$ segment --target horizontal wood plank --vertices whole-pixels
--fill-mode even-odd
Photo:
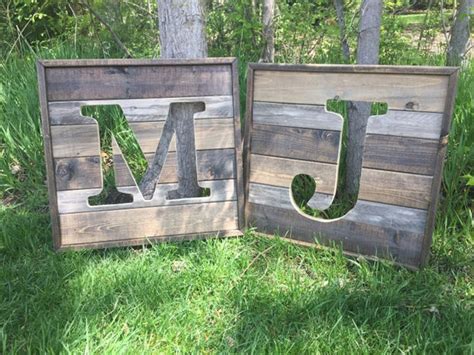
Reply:
[[[210,196],[184,199],[179,199],[171,200],[167,199],[168,192],[178,188],[178,184],[162,184],[158,185],[151,200],[144,200],[137,186],[118,187],[119,191],[133,195],[133,203],[128,203],[90,206],[88,202],[89,197],[98,195],[101,192],[102,188],[74,190],[58,191],[58,209],[60,214],[84,212],[102,211],[135,208],[199,203],[212,202],[232,201],[237,200],[235,184],[235,180],[200,181],[199,186],[210,189]]]
[[[325,105],[328,99],[335,99],[374,102],[386,102],[389,109],[409,110],[433,112],[443,112],[448,85],[448,75],[416,75],[396,74],[338,73],[287,71],[273,71],[260,69],[254,71],[254,100],[281,103]]]
[[[69,101],[111,99],[166,98],[176,97],[232,95],[232,86],[231,65],[219,64],[211,66],[207,65],[163,66],[156,65],[144,66],[106,66],[70,67],[65,68],[59,67],[46,67],[46,73],[47,95],[48,101]]]
[[[283,187],[290,187],[295,176],[301,174],[306,174],[313,177],[316,183],[316,191],[319,193],[334,194],[336,186],[338,170],[337,165],[317,162],[310,162],[299,160],[287,159],[275,157],[251,154],[250,182]]]
[[[363,167],[378,169],[428,175],[432,175],[434,171],[436,157],[439,146],[439,140],[432,140],[404,137],[384,135],[376,135],[368,134],[365,139],[363,161]]]
[[[386,114],[369,117],[366,132],[368,134],[376,134],[398,136],[431,139],[439,139],[441,131],[441,127],[443,118],[443,114],[439,113],[406,111],[388,110]]]
[[[362,169],[359,192],[359,199],[401,206],[424,209],[427,209],[431,200],[431,187],[433,178],[430,176],[419,175],[364,168]]]
[[[255,101],[253,104],[253,123],[291,127],[305,128],[326,130],[341,131],[343,124],[343,120],[342,116],[333,112],[327,112],[325,106],[289,104],[284,104],[268,102],[263,102]]]
[[[213,231],[221,231],[238,229],[237,202],[221,202],[171,206],[142,208],[95,212],[77,213],[60,215],[60,221],[62,232],[62,245],[116,241],[127,239],[145,238],[154,236],[179,235],[202,233]]]
[[[254,124],[252,133],[251,148],[252,152],[256,154],[275,156],[286,158],[333,163],[336,164],[339,156],[339,147],[341,132],[335,131],[299,128]]]
[[[232,96],[199,96],[197,97],[158,98],[145,99],[115,100],[95,100],[50,102],[48,105],[51,125],[86,124],[91,123],[91,118],[81,115],[81,111],[82,107],[89,106],[116,105],[120,106],[128,122],[153,121],[163,121],[167,118],[170,104],[184,102],[203,102],[205,105],[205,111],[195,113],[194,119],[209,118],[224,118],[233,117],[233,101]]]
[[[72,126],[51,126],[51,133],[53,156],[55,158],[72,158],[92,156],[99,156],[100,152],[100,142],[98,126],[96,122],[95,124]]]
[[[339,219],[331,221],[318,220],[313,217],[306,216],[299,211],[251,203],[247,203],[247,218],[249,225],[257,227],[258,231],[277,235],[299,241],[309,243],[317,242],[330,245],[334,243],[341,243],[345,251],[358,254],[393,258],[399,263],[416,267],[419,266],[424,228],[426,217],[426,211],[363,201],[358,201],[355,207],[345,216]]]
[[[291,192],[289,188],[266,185],[254,183],[249,183],[249,192],[248,201],[256,204],[272,206],[276,206],[281,208],[293,210],[295,208],[292,202]],[[333,195],[319,193],[315,193],[308,202],[308,206],[321,210],[327,209],[331,204],[333,199]]]
[[[101,167],[100,159],[97,157],[84,157],[82,158],[73,158],[55,159],[55,166],[59,166],[62,168],[56,170],[57,190],[87,189],[102,188]],[[234,168],[235,162],[234,149],[224,149],[222,150],[205,150],[197,152],[198,180],[235,179],[235,174]],[[131,186],[136,184],[127,166],[121,156],[115,155],[113,160],[114,165],[116,182],[117,186]],[[178,181],[177,176],[177,166],[176,153],[171,151],[168,155],[160,177],[159,183],[175,183]],[[148,153],[146,157],[149,162],[151,162],[153,155]]]
[[[234,147],[234,122],[233,118],[226,118],[224,119],[206,119],[196,120],[194,125],[195,137],[195,146],[197,150],[221,149]],[[159,142],[163,130],[164,122],[150,122],[130,123],[130,127],[134,133],[144,153],[154,153]],[[174,134],[170,144],[169,151],[176,151],[176,136]]]

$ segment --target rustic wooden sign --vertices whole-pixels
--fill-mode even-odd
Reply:
[[[198,60],[66,60],[38,62],[38,75],[54,245],[58,249],[141,244],[148,241],[199,238],[207,235],[220,236],[240,235],[243,224],[243,194],[238,79],[235,59],[215,59]],[[149,165],[144,177],[148,185],[135,180],[115,138],[112,138],[113,162],[117,190],[132,197],[129,203],[91,205],[88,199],[99,194],[104,187],[101,165],[101,146],[98,123],[94,118],[83,115],[81,109],[87,106],[98,106],[119,105]],[[186,195],[190,187],[210,188],[210,195],[201,197]]]
[[[341,243],[347,253],[393,258],[398,263],[417,268],[426,261],[431,243],[437,199],[439,190],[450,122],[453,106],[457,73],[455,68],[365,66],[328,66],[251,64],[248,75],[247,121],[244,147],[246,203],[246,222],[261,231],[286,237],[295,242],[310,243]],[[330,207],[336,191],[342,125],[342,116],[326,111],[327,100],[335,99],[387,103],[387,114],[369,117],[366,133],[358,201],[348,213],[337,219],[325,220],[304,214],[295,203],[291,190],[292,179],[299,174],[306,174],[315,178],[316,192],[312,199],[312,206],[322,210]]]

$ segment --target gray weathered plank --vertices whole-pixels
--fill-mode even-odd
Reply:
[[[286,158],[333,163],[338,163],[341,132],[336,131],[300,128],[272,126],[273,125],[262,125],[254,123],[253,128],[252,143],[252,152],[256,154],[282,157]]]
[[[91,124],[89,125],[67,126],[51,126],[51,133],[53,157],[56,158],[70,158],[90,156],[100,156],[100,145],[98,125],[96,124]]]
[[[315,179],[316,185],[316,190],[321,193],[334,194],[336,186],[338,170],[336,164],[331,164],[316,162],[308,162],[300,160],[287,159],[275,157],[251,154],[250,182],[283,187],[290,187],[295,176],[299,174],[306,174],[311,176]]]
[[[403,111],[390,110],[390,106],[388,112],[383,115],[371,116],[368,120],[366,134],[377,134],[418,138],[433,139],[439,139],[443,117],[443,113]]]
[[[153,121],[165,121],[169,111],[169,106],[171,103],[186,102],[203,102],[205,105],[205,111],[196,113],[194,119],[209,118],[228,118],[233,116],[233,105],[232,96],[226,96],[204,96],[192,97],[158,98],[122,100],[96,100],[74,101],[66,101],[50,102],[48,105],[51,125],[84,124],[91,123],[91,119],[86,116],[81,116],[81,107],[88,106],[116,105],[120,106],[128,122]]]
[[[292,203],[291,191],[289,188],[283,187],[279,187],[254,183],[249,183],[249,192],[248,201],[252,203],[263,205],[274,206],[286,209],[292,209],[297,208],[294,205],[294,200]],[[316,192],[308,202],[308,205],[313,208],[321,210],[327,209],[331,204],[333,200],[333,195],[325,194]]]
[[[363,160],[362,163],[363,167],[410,173],[429,175],[433,175],[436,156],[439,148],[439,140],[423,139],[384,135],[376,135],[368,134],[365,139]]]
[[[202,187],[210,189],[210,196],[194,198],[169,200],[167,197],[168,192],[177,188],[178,184],[162,184],[158,185],[155,191],[153,199],[147,201],[142,198],[141,194],[136,186],[118,187],[119,191],[133,195],[133,203],[114,204],[90,206],[87,201],[89,197],[97,195],[101,192],[102,188],[58,191],[58,209],[60,214],[113,210],[146,207],[186,204],[229,201],[237,200],[237,196],[235,186],[235,180],[199,181]]]
[[[384,102],[388,104],[389,109],[409,110],[435,112],[443,112],[447,93],[448,77],[444,75],[371,74],[359,73],[336,73],[289,71],[273,71],[261,69],[255,71],[255,83],[254,100],[282,103],[325,105],[328,99],[336,99],[355,101]]]
[[[362,170],[359,192],[359,198],[365,200],[395,205],[423,209],[427,209],[429,205],[431,197],[430,192],[433,178],[430,176],[411,174],[364,168]]]
[[[102,188],[101,168],[100,159],[94,155],[93,157],[69,158],[55,159],[55,166],[61,165],[61,170],[56,169],[57,190],[63,190]],[[234,163],[235,165],[234,149],[225,149],[223,150],[205,150],[197,152],[198,180],[235,179]],[[116,181],[117,186],[130,186],[136,184],[126,164],[121,156],[115,154],[114,159],[114,165]],[[160,183],[173,183],[177,182],[177,164],[175,151],[168,154],[159,182]],[[150,161],[154,155],[148,153],[145,157]]]
[[[251,203],[247,203],[247,218],[249,225],[257,227],[259,231],[279,235],[293,240],[311,243],[317,242],[330,245],[334,243],[341,243],[344,251],[352,253],[394,258],[398,263],[418,267],[423,235],[423,229],[426,219],[426,211],[395,206],[391,206],[378,203],[369,206],[370,202],[358,201],[353,210],[343,217],[332,221],[326,221],[305,215],[299,211]]]
[[[54,67],[46,68],[47,97],[49,101],[68,101],[112,99],[159,98],[232,95],[231,65],[210,65],[142,66],[133,66],[121,65],[106,67],[102,66]]]
[[[327,130],[342,131],[343,119],[341,115],[331,112],[327,112],[325,106],[311,105],[286,104],[267,102],[263,102],[255,101],[253,104],[253,120],[254,124],[264,124],[281,126],[305,128]]]
[[[141,239],[145,241],[147,237],[157,236],[193,234],[219,231],[234,230],[238,228],[237,207],[237,202],[223,202],[170,206],[143,208],[138,208],[109,211],[78,213],[60,215],[60,221],[62,232],[62,241],[64,245],[116,241],[127,239]]]

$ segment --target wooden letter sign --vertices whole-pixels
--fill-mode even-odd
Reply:
[[[248,78],[247,121],[245,139],[246,222],[261,231],[278,234],[301,243],[341,243],[346,253],[352,253],[393,258],[397,263],[417,268],[424,263],[431,244],[437,198],[439,190],[457,76],[456,68],[362,66],[328,66],[255,64],[250,66]],[[326,220],[303,213],[294,201],[291,185],[295,175],[304,174],[314,177],[316,190],[311,202],[316,209],[323,210],[331,206],[336,191],[343,122],[342,117],[325,109],[327,101],[332,99],[386,103],[389,110],[385,115],[370,116],[366,130],[358,198],[353,208],[339,218]]]
[[[243,221],[243,193],[237,68],[235,59],[215,59],[199,60],[98,60],[46,61],[38,62],[38,73],[54,244],[57,249],[141,244],[150,240],[187,239],[210,235],[240,235]],[[100,194],[105,187],[102,169],[104,162],[99,131],[104,131],[96,119],[85,115],[83,109],[89,106],[99,107],[116,105],[125,117],[125,124],[129,127],[148,166],[141,181],[136,181],[115,133],[111,137],[115,188],[121,194],[129,197],[129,201],[110,204],[90,204],[91,198]],[[189,191],[206,190],[208,194],[189,195]]]

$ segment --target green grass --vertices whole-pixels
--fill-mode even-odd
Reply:
[[[338,249],[306,248],[292,245],[280,239],[265,239],[248,230],[243,238],[162,244],[151,247],[57,253],[52,252],[37,94],[34,55],[28,55],[21,59],[14,57],[0,64],[0,235],[0,353],[127,353],[176,352],[407,353],[474,353],[474,319],[472,190],[464,176],[472,172],[474,165],[474,89],[474,63],[470,64],[461,74],[432,253],[430,264],[421,271],[413,272],[382,261],[372,262],[344,257]],[[65,46],[56,46],[40,55],[61,58],[73,58],[79,55]],[[99,53],[83,49],[79,52],[82,57],[96,57]]]

